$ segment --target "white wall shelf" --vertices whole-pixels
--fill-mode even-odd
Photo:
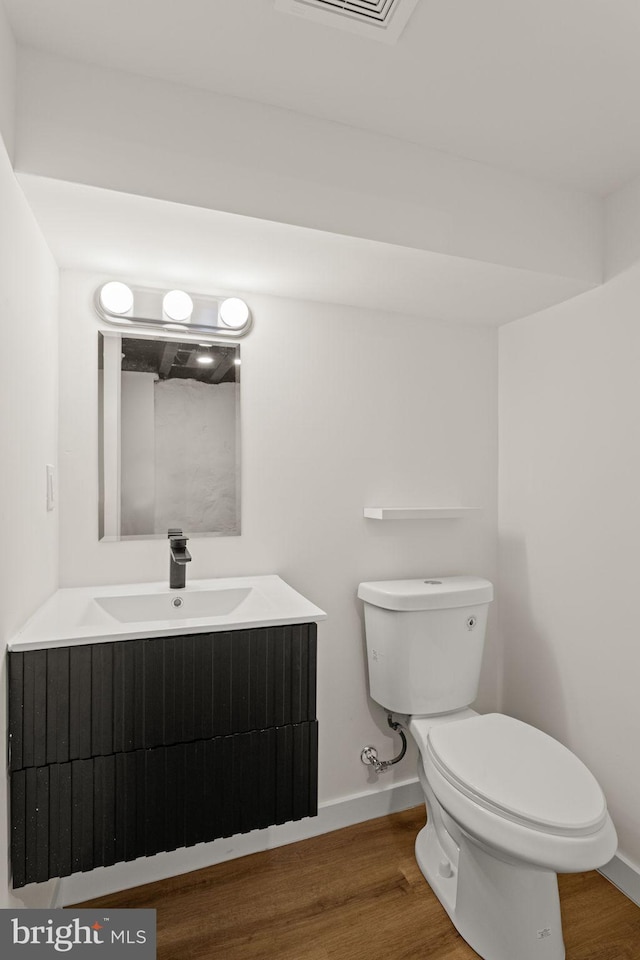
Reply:
[[[380,520],[424,520],[461,518],[481,513],[481,509],[455,506],[449,507],[364,507],[364,518]]]

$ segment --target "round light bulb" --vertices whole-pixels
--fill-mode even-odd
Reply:
[[[226,299],[220,304],[219,313],[221,321],[227,326],[236,329],[240,328],[245,325],[249,318],[249,309],[247,305],[243,300],[234,297]]]
[[[167,293],[163,299],[163,309],[165,314],[170,320],[181,323],[185,323],[189,321],[193,312],[194,305],[190,296],[182,290],[174,290]]]
[[[99,297],[102,308],[107,312],[118,316],[122,316],[128,313],[132,309],[134,300],[133,293],[131,289],[124,283],[116,281],[112,281],[103,285],[100,291]]]

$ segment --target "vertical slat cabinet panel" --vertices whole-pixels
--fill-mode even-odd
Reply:
[[[72,799],[71,776],[71,763],[50,765],[50,789],[49,810],[50,832],[49,866],[50,876],[69,876],[72,871],[71,837],[72,833]]]
[[[136,857],[147,855],[146,842],[147,838],[146,817],[146,804],[147,800],[146,787],[146,751],[140,750],[135,752],[135,798],[134,815],[135,843]]]
[[[292,800],[292,819],[296,820],[317,814],[317,775],[314,771],[314,765],[317,772],[317,722],[300,724],[292,726],[293,738]]]
[[[24,689],[24,654],[20,652],[8,654],[9,702],[8,720],[10,757],[9,766],[10,770],[20,770],[24,768],[23,755]]]
[[[164,826],[166,799],[164,787],[166,782],[165,771],[165,760],[166,750],[163,746],[155,749],[142,751],[144,770],[144,853],[148,856],[165,849]]]
[[[213,678],[213,637],[209,635],[194,635],[194,667],[195,671],[194,684],[194,737],[198,739],[207,740],[216,735],[213,720],[213,705],[212,700]]]
[[[94,757],[107,755],[113,753],[113,718],[114,714],[113,695],[113,676],[114,672],[113,649],[114,645],[109,643],[91,645],[91,751],[90,755]]]
[[[69,701],[69,760],[84,759],[91,755],[91,680],[92,676],[91,663],[92,645],[82,645],[70,649],[69,660],[69,682],[70,686]]]
[[[276,823],[280,824],[289,821],[293,818],[293,799],[292,792],[293,770],[293,729],[290,724],[277,728],[276,737]]]
[[[133,651],[133,661],[134,685],[133,694],[135,698],[133,705],[134,729],[133,748],[138,749],[145,745],[145,665],[144,654],[146,641],[132,641]]]
[[[308,783],[309,797],[308,808],[306,812],[303,816],[314,817],[318,815],[318,762],[319,730],[318,721],[312,721],[309,725],[309,759],[308,764],[309,785]]]
[[[252,780],[251,754],[252,738],[250,734],[236,734],[230,738],[233,745],[233,780],[229,785],[232,798],[233,814],[233,833],[247,833],[251,828],[250,824],[253,799]]]
[[[270,651],[273,663],[273,712],[272,721],[274,726],[282,727],[288,722],[290,711],[290,699],[287,681],[286,646],[285,628],[277,627],[270,630],[272,647]]]
[[[307,675],[308,688],[307,701],[307,719],[311,721],[316,719],[316,707],[317,693],[316,688],[317,666],[317,623],[311,623],[307,625],[308,646]]]
[[[221,633],[216,635],[213,650],[213,695],[212,699],[213,711],[213,727],[214,735],[223,735],[232,733],[231,712],[232,697],[231,690],[231,674],[229,667],[231,657],[232,633]]]
[[[37,768],[32,767],[26,770],[25,789],[25,861],[27,877],[27,882],[35,881],[37,874],[37,817],[38,813],[37,790]]]
[[[28,881],[26,873],[26,838],[27,816],[26,793],[26,770],[14,771],[11,777],[10,791],[11,809],[11,859],[13,879],[13,884],[16,888],[24,886]]]
[[[109,866],[115,862],[115,755],[94,758],[94,866]]]
[[[11,770],[183,742],[312,720],[315,716],[316,627],[307,624],[255,630],[97,644],[9,654]]]
[[[292,686],[291,682],[292,668],[292,638],[290,629],[284,628],[282,632],[282,689],[283,693],[282,698],[282,724],[290,724],[292,715]]]
[[[316,722],[307,723],[127,753],[49,765],[17,772],[12,775],[12,858],[14,887],[91,869],[244,832],[278,822],[313,815],[316,802],[313,771],[308,766],[316,736]]]
[[[84,759],[71,762],[71,783],[72,815],[71,850],[72,868],[73,872],[85,871],[93,867],[94,849],[93,835],[94,829],[93,774],[94,763],[93,759]]]
[[[46,762],[46,709],[47,695],[46,672],[46,650],[31,651],[23,660],[23,765],[27,767],[40,766]]]
[[[60,680],[57,669],[59,664],[58,649],[46,650],[46,690],[45,763],[49,764],[58,762],[58,737],[59,733],[58,726],[58,711],[57,707],[58,691],[60,687]]]
[[[50,876],[49,869],[49,827],[50,823],[49,808],[49,794],[50,766],[43,766],[35,769],[35,801],[36,805],[35,818],[35,834],[36,840],[35,863],[35,882],[42,882],[48,880]]]
[[[181,646],[178,638],[165,638],[164,645],[163,698],[164,704],[164,744],[171,744],[181,741],[181,723],[178,719],[178,707],[179,691],[181,686],[182,668],[182,662],[179,656]]]
[[[257,760],[258,782],[257,796],[258,802],[258,816],[255,826],[261,828],[274,824],[276,820],[276,751],[277,729],[272,727],[262,731],[259,748],[259,755]]]
[[[290,629],[292,634],[291,645],[291,706],[290,723],[299,723],[306,718],[308,693],[307,666],[307,658],[308,650],[306,642],[306,636],[301,626],[295,626]]]
[[[233,795],[226,785],[234,778],[233,759],[233,737],[216,737],[212,742],[210,750],[210,761],[212,765],[210,774],[216,787],[214,791],[214,801],[212,809],[212,820],[216,825],[217,837],[228,837],[233,835]],[[225,785],[224,789],[221,785]]]
[[[186,821],[186,845],[191,846],[204,841],[206,835],[205,822],[207,812],[204,808],[204,784],[205,780],[203,774],[205,758],[205,746],[201,741],[185,745],[188,790],[186,797],[187,812]]]
[[[268,658],[269,654],[268,637],[268,631],[262,630],[253,630],[249,632],[249,717],[248,721],[250,730],[261,730],[270,726],[268,705],[269,701],[268,685]]]
[[[139,801],[137,787],[137,754],[133,752],[115,754],[115,795],[114,799],[115,815],[115,862],[124,862],[134,860],[139,854],[137,843],[137,809]]]
[[[164,718],[163,713],[164,707],[163,686],[164,652],[164,640],[160,638],[143,641],[144,645],[144,722],[143,747],[163,744],[164,732]]]
[[[180,710],[182,724],[180,738],[181,743],[195,740],[195,678],[197,666],[195,662],[194,636],[180,638],[187,643],[181,643],[183,661],[182,666],[182,682],[178,692],[178,703]]]
[[[250,703],[249,691],[250,687],[250,631],[237,631],[232,634],[231,655],[230,667],[231,671],[231,696],[232,700],[231,719],[231,731],[239,733],[250,729],[249,719]]]
[[[69,703],[70,687],[69,664],[69,648],[52,648],[47,651],[47,728],[46,732],[47,750],[47,764],[62,763],[69,760]]]
[[[317,724],[315,717],[316,625],[304,625],[58,648],[9,654],[9,726],[11,750],[11,844],[14,887],[70,874],[317,814]]]
[[[47,806],[49,826],[50,830],[48,856],[48,876],[60,876],[60,844],[58,833],[61,818],[60,803],[61,798],[60,783],[60,772],[63,766],[53,763],[48,765],[49,777],[49,793]]]
[[[166,751],[166,781],[164,795],[164,831],[166,850],[172,850],[186,846],[186,810],[185,806],[187,794],[189,789],[185,764],[185,745],[179,744],[168,747]]]
[[[135,649],[136,641],[125,641],[113,645],[113,749],[115,753],[124,752],[135,748],[135,704],[137,700],[135,661]]]

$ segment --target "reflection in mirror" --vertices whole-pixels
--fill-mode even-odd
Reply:
[[[107,333],[99,334],[100,538],[108,540],[167,536],[168,527],[180,527],[186,534],[235,535],[240,534],[239,405],[240,348],[238,344],[194,342]]]

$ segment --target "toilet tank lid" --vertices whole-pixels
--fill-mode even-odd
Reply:
[[[442,609],[488,603],[493,600],[493,586],[491,582],[483,578],[472,576],[450,576],[418,579],[377,581],[360,583],[357,596],[369,604],[388,609],[400,611]]]

